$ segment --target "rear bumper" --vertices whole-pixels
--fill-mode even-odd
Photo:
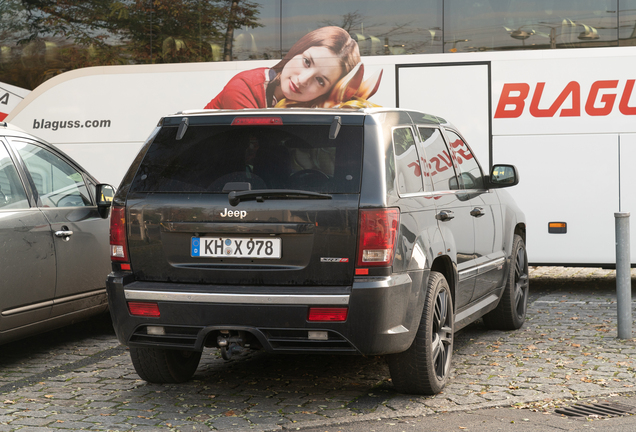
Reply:
[[[379,278],[358,279],[349,287],[244,287],[138,282],[127,283],[123,275],[111,274],[107,281],[109,304],[115,330],[120,342],[129,346],[174,348],[200,351],[205,346],[216,346],[216,337],[220,330],[246,332],[254,336],[264,349],[274,352],[313,352],[375,355],[402,352],[410,346],[418,326],[423,304],[420,286],[429,274],[400,274]],[[308,311],[311,306],[348,307],[347,321],[342,322],[307,322]],[[161,316],[156,319],[129,315],[127,301],[149,301],[158,303]],[[309,338],[309,331],[325,332],[322,339]],[[155,327],[154,331],[148,331],[148,326]]]

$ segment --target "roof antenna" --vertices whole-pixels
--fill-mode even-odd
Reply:
[[[339,116],[334,116],[334,118],[331,124],[329,134],[329,139],[333,140],[336,139],[339,133],[341,125],[341,117]]]
[[[187,117],[183,117],[178,129],[176,137],[176,140],[181,140],[184,136],[187,130],[189,123],[189,121]]]

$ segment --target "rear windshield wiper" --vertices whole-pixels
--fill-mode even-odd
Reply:
[[[254,200],[262,202],[266,199],[332,199],[332,195],[328,194],[300,190],[280,189],[275,189],[273,190],[255,190],[235,191],[231,191],[228,195],[230,205],[234,206],[238,205],[241,201]]]

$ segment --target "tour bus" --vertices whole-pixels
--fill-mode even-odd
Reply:
[[[6,83],[0,82],[0,121],[3,121],[14,108],[27,96],[31,91],[15,86]]]
[[[511,163],[517,166],[522,181],[509,191],[526,214],[529,262],[535,265],[571,265],[611,267],[615,261],[615,212],[636,212],[636,195],[631,188],[636,184],[636,171],[630,165],[636,158],[636,47],[616,47],[603,49],[588,48],[553,50],[499,51],[446,54],[362,56],[361,66],[351,72],[375,88],[365,96],[375,105],[420,110],[442,116],[458,128],[483,164]],[[184,110],[203,109],[239,72],[261,68],[273,68],[277,60],[252,60],[248,61],[96,67],[72,70],[46,81],[30,93],[7,117],[6,121],[55,145],[70,155],[102,182],[117,185],[162,116]],[[636,229],[631,230],[631,262],[636,264]]]

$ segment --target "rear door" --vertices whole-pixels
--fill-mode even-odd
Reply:
[[[505,252],[503,248],[503,227],[501,206],[498,198],[495,193],[484,188],[483,174],[477,160],[471,150],[461,137],[453,131],[445,130],[460,173],[460,186],[466,193],[470,203],[470,212],[475,228],[475,288],[472,299],[477,300],[502,284],[505,268]]]
[[[427,168],[427,174],[431,179],[435,193],[434,199],[437,210],[438,223],[448,249],[455,251],[459,276],[459,282],[455,307],[460,308],[468,303],[472,297],[474,288],[476,272],[475,267],[475,235],[473,219],[470,213],[472,209],[468,195],[459,189],[459,184],[451,151],[445,142],[442,131],[438,128],[426,126],[418,126],[425,159],[423,163]]]
[[[128,233],[130,258],[137,280],[213,284],[216,291],[234,285],[313,286],[351,285],[353,279],[357,232],[362,152],[363,116],[342,116],[338,137],[329,139],[334,115],[282,115],[273,121],[248,119],[239,126],[233,116],[190,117],[185,133],[180,140],[177,131],[182,118],[168,119],[150,147],[131,186],[127,201]]]
[[[83,301],[74,296],[81,294],[88,296],[99,294],[104,295],[106,277],[110,267],[108,240],[108,220],[100,217],[93,198],[89,192],[84,176],[80,169],[62,155],[37,142],[24,139],[14,139],[13,144],[23,160],[37,190],[39,208],[50,224],[55,248],[57,273],[55,293],[56,303],[60,306],[55,308],[54,314],[61,314],[72,310],[74,302],[83,302],[84,306],[89,306],[85,297]],[[99,302],[104,300],[92,299]]]

